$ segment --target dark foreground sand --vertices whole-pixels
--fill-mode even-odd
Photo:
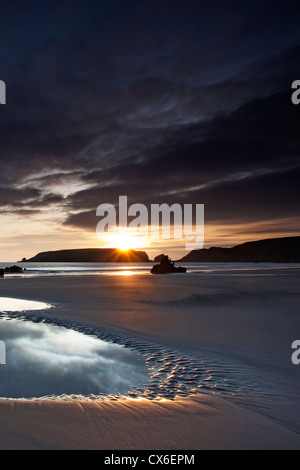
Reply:
[[[300,381],[300,370],[291,363],[291,343],[300,337],[300,320],[299,315],[300,297],[298,293],[299,273],[295,270],[271,275],[254,276],[245,274],[232,276],[198,275],[154,277],[148,275],[54,278],[6,278],[1,281],[0,296],[46,301],[57,305],[51,312],[51,316],[71,322],[101,327],[143,341],[200,356],[202,352],[220,358],[220,371],[210,371],[216,387],[186,398],[156,401],[126,398],[115,401],[106,399],[98,402],[38,400],[33,401],[1,399],[0,404],[0,449],[185,449],[300,449],[300,420],[298,396]],[[239,382],[243,386],[235,392],[234,385],[223,394],[217,374],[222,372],[222,358],[226,358],[228,371],[235,375],[235,366],[239,363]],[[253,372],[258,379],[259,389],[252,381]]]
[[[273,423],[269,420],[254,413],[248,412],[219,398],[207,396],[200,396],[193,399],[181,399],[174,402],[166,401],[156,403],[148,400],[121,400],[117,402],[107,401],[97,403],[71,403],[57,402],[21,403],[2,401],[0,405],[1,424],[0,433],[0,449],[80,449],[91,450],[95,449],[114,450],[165,450],[248,449],[299,449],[300,436]]]

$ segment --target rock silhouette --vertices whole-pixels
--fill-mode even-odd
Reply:
[[[75,249],[54,251],[42,252],[27,260],[27,262],[90,262],[94,263],[99,262],[149,262],[148,254],[142,251],[129,250],[124,252],[118,249],[112,248],[100,248],[98,249]]]
[[[154,262],[160,263],[162,259],[163,259],[165,255],[163,254],[159,254],[161,255],[157,255],[154,259]]]
[[[246,243],[229,248],[214,247],[207,249],[194,250],[179,260],[185,262],[264,262],[283,263],[300,262],[300,237],[286,237],[284,238],[268,239]]]
[[[150,272],[153,274],[159,274],[180,273],[184,273],[186,272],[186,268],[182,267],[176,267],[174,266],[174,262],[172,262],[168,256],[163,256],[163,257],[160,262],[160,264],[154,265]]]
[[[8,267],[4,268],[4,272],[7,273],[18,273],[23,272],[23,269],[21,267],[15,265]]]

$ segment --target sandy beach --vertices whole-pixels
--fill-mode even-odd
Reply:
[[[1,430],[0,449],[186,449],[300,449],[300,418],[298,392],[300,381],[300,369],[291,362],[291,344],[300,334],[299,305],[299,270],[292,269],[273,272],[252,271],[226,275],[209,274],[160,276],[143,275],[46,277],[22,278],[7,277],[1,281],[1,296],[44,301],[55,305],[52,309],[39,313],[27,314],[37,321],[43,318],[72,327],[102,330],[120,343],[128,340],[140,353],[158,358],[174,370],[185,363],[197,372],[197,386],[193,385],[188,393],[174,394],[170,398],[162,393],[160,399],[152,399],[156,381],[142,396],[136,395],[116,399],[110,397],[99,400],[17,400],[2,398],[0,404]]]
[[[300,2],[175,0],[95,0],[5,1],[1,1],[0,144],[0,450],[99,450],[99,465],[116,463],[103,461],[103,455],[142,451],[195,455],[199,461],[185,464],[204,465],[199,450],[300,450],[300,184],[299,118],[300,106]],[[150,464],[181,464],[169,460]]]

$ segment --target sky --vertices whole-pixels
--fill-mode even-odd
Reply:
[[[291,83],[300,78],[300,5],[298,1],[260,1],[144,0],[59,0],[32,1],[11,0],[0,2],[0,79],[6,83],[6,105],[0,105],[0,261],[28,258],[39,252],[58,249],[104,247],[108,244],[97,236],[97,206],[106,203],[118,206],[119,195],[127,195],[129,204],[141,203],[149,208],[152,204],[205,204],[205,247],[233,245],[257,239],[299,235],[300,166],[299,137],[300,107],[291,102]],[[149,245],[145,239],[139,247],[154,256],[166,251],[175,258],[186,254],[184,244],[178,240],[156,241]]]

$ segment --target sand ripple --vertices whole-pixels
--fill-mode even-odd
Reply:
[[[132,398],[163,399],[173,399],[177,397],[187,397],[198,392],[220,394],[233,397],[254,394],[258,396],[266,396],[269,392],[258,373],[255,369],[238,362],[206,352],[201,352],[174,350],[161,345],[139,340],[124,333],[72,322],[51,316],[44,312],[25,312],[21,314],[19,313],[2,314],[6,319],[16,318],[34,322],[40,322],[72,329],[87,335],[91,335],[105,341],[115,343],[131,349],[144,357],[149,374],[149,381],[132,389],[125,395]],[[108,396],[100,395],[90,395],[86,397],[72,395],[70,396],[48,397],[43,398],[70,400],[98,400]],[[121,397],[112,395],[108,397],[115,400]]]

